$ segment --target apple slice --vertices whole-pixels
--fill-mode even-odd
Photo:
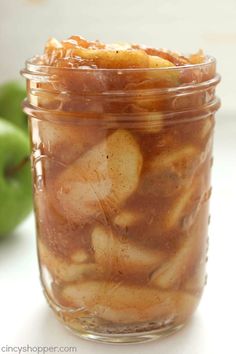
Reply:
[[[51,253],[60,259],[71,260],[76,264],[79,260],[89,262],[91,261],[88,249],[89,245],[87,241],[91,233],[90,228],[82,228],[65,218],[55,210],[50,198],[50,188],[43,188],[42,191],[35,190],[34,197],[35,210],[37,223],[37,231],[39,239],[45,244]],[[45,178],[45,185],[50,187],[50,185]]]
[[[127,240],[127,236],[122,242],[122,238],[117,235],[114,235],[112,231],[107,228],[100,226],[96,226],[92,233],[92,247],[94,251],[96,263],[103,268],[104,272],[112,274],[117,274],[125,276],[131,274],[140,276],[140,274],[147,276],[151,272],[162,264],[167,255],[164,252],[157,249],[147,249],[140,247],[133,242]]]
[[[141,67],[143,68],[148,67],[149,61],[149,57],[144,51],[140,50],[127,50],[121,49],[117,50],[113,49],[114,50],[104,49],[96,49],[98,50],[90,49],[78,48],[74,50],[74,54],[79,55],[82,59],[93,60],[96,65],[100,68],[120,68],[120,69],[124,68]]]
[[[184,280],[183,287],[184,291],[188,292],[192,294],[197,295],[201,294],[206,283],[207,276],[206,273],[206,256],[204,252],[202,259],[198,262],[196,264],[194,270],[185,281]]]
[[[55,183],[54,195],[56,200],[55,205],[58,209],[59,213],[63,213],[68,219],[78,223],[85,222],[88,218],[92,218],[96,219],[98,217],[107,223],[108,215],[118,208],[134,191],[137,187],[142,166],[142,155],[138,145],[132,134],[125,130],[119,129],[109,136],[103,141],[88,151],[60,174]]]
[[[166,170],[176,174],[179,179],[187,178],[191,181],[190,177],[195,173],[200,161],[199,150],[192,145],[185,145],[176,150],[176,148],[171,151],[165,152],[158,155],[153,159],[151,161],[149,168],[149,170],[155,173],[155,171],[158,175],[162,173],[167,176]],[[183,184],[186,185],[186,180]]]
[[[71,258],[71,260],[75,263],[82,263],[88,261],[89,257],[88,251],[87,253],[86,250],[81,248],[82,249],[76,250],[76,251],[72,253]]]
[[[45,266],[52,275],[56,278],[62,281],[68,282],[77,280],[93,276],[98,273],[98,267],[93,263],[78,263],[78,259],[76,259],[77,263],[71,262],[73,261],[63,259],[54,255],[39,239],[38,242],[38,246],[39,258],[41,266]]]
[[[202,129],[201,127],[200,133],[199,135],[202,140],[210,136],[210,133],[212,133],[214,126],[214,116],[211,115],[211,116],[203,120],[202,125]]]
[[[205,203],[205,205],[202,205],[200,210],[198,214],[194,217],[193,223],[191,227],[187,232],[185,239],[177,252],[158,269],[152,275],[150,283],[158,287],[166,289],[173,288],[179,288],[184,281],[188,276],[204,254],[205,253],[207,237],[208,217],[208,203]]]
[[[202,49],[201,48],[198,52],[193,54],[189,55],[188,59],[191,65],[192,64],[200,64],[204,63],[204,62],[206,59],[205,55]]]
[[[136,115],[141,118],[139,122],[137,119],[133,122],[129,121],[129,126],[132,131],[141,133],[142,134],[146,133],[149,134],[156,134],[160,132],[162,130],[164,121],[163,120],[163,114],[158,112],[152,113],[154,112],[149,111],[150,106],[150,101],[152,102],[153,100],[147,100],[146,98],[142,99],[139,97],[140,98],[135,98],[133,99],[133,103],[128,105],[126,108],[126,112],[128,112]]]
[[[185,214],[190,214],[191,210],[187,212],[188,207],[191,205],[193,209],[196,209],[196,212],[199,206],[200,200],[200,198],[194,200],[194,197],[196,193],[196,185],[192,184],[189,188],[185,190],[175,199],[171,209],[169,211],[165,218],[165,229],[169,231],[176,227],[178,227],[182,222],[182,220]]]
[[[114,218],[114,225],[121,229],[125,230],[134,225],[138,223],[143,219],[143,215],[142,214],[137,212],[138,211],[125,210],[121,210]]]
[[[103,137],[104,133],[102,129],[98,129],[91,125],[82,126],[82,125],[71,124],[63,122],[56,122],[43,120],[39,121],[34,119],[31,124],[33,132],[38,131],[37,137],[33,133],[33,144],[37,145],[41,144],[43,148],[43,152],[49,156],[55,158],[59,162],[66,164],[68,164],[76,160],[83,153],[94,145]]]
[[[168,67],[166,68],[176,66],[173,63],[166,59],[159,57],[161,56],[153,55],[149,55],[149,68],[153,68]]]
[[[165,320],[174,321],[180,323],[188,318],[192,314],[196,307],[198,302],[197,298],[189,294],[182,292],[171,292],[146,287],[142,287],[111,282],[95,281],[90,281],[66,286],[62,292],[62,298],[64,299],[65,305],[71,307],[84,308],[94,316],[116,323],[129,323],[149,321],[161,321]]]
[[[174,148],[173,150],[159,154],[153,158],[147,166],[143,175],[139,189],[142,194],[148,194],[166,197],[172,197],[176,195],[189,184],[192,182],[192,178],[200,163],[199,151],[192,145],[181,146],[179,149]],[[176,218],[181,210],[176,210]],[[183,198],[181,194],[180,203]],[[181,209],[180,204],[178,209]]]

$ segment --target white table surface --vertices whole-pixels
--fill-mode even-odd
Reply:
[[[126,353],[145,354],[151,353],[166,354],[212,354],[235,353],[236,288],[235,284],[236,254],[236,233],[235,229],[236,213],[236,114],[221,111],[218,115],[215,144],[214,159],[213,194],[211,208],[212,220],[210,230],[210,246],[208,268],[208,283],[201,303],[194,317],[186,327],[176,334],[158,341],[135,345],[108,345],[89,342],[78,338],[70,333],[54,318],[53,314],[46,304],[40,287],[35,248],[35,238],[34,219],[32,215],[9,237],[0,243],[0,353],[1,345],[16,346],[62,346],[66,347],[75,346],[77,353],[86,354]],[[62,352],[70,351],[66,348]]]

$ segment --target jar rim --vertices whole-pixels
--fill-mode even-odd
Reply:
[[[52,110],[54,115],[60,111],[62,115],[72,113],[73,115],[81,113],[75,107],[69,111],[63,109],[63,105],[59,104],[61,101],[65,105],[71,101],[76,102],[80,100],[85,101],[85,106],[83,109],[83,114],[95,113],[98,114],[97,107],[94,111],[98,100],[103,105],[112,106],[114,102],[124,101],[128,104],[133,100],[133,96],[137,100],[151,100],[164,95],[182,97],[213,88],[217,85],[220,80],[220,76],[216,72],[216,59],[211,56],[207,56],[207,60],[203,63],[199,64],[186,65],[175,67],[149,68],[136,68],[116,69],[100,68],[96,69],[92,68],[60,68],[48,65],[40,65],[39,57],[34,57],[26,62],[26,67],[20,72],[28,81],[28,100],[24,105],[24,111],[29,115],[36,116],[41,119],[40,112],[47,116],[47,110],[38,105],[38,97],[48,96],[49,95],[60,105]],[[190,75],[190,80],[179,85],[174,85],[171,80],[163,87],[138,87],[126,89],[121,88],[115,89],[104,88],[91,90],[90,86],[86,87],[82,86],[78,90],[73,87],[64,85],[57,87],[58,82],[65,77],[69,72],[69,83],[77,73],[79,78],[84,75],[98,75],[98,79],[111,75],[112,79],[128,75],[136,77],[136,74],[153,74],[155,81],[155,73],[160,74],[160,77],[174,73],[178,75],[183,75],[187,71]],[[204,110],[213,111],[217,110],[219,105],[219,100],[217,98],[208,102]],[[164,112],[166,117],[170,112],[155,109],[151,113],[157,113]],[[195,69],[199,75],[202,81],[195,79]],[[49,82],[53,84],[49,87],[39,85]],[[109,111],[107,107],[107,114],[113,114],[113,110]],[[180,113],[175,107],[175,114]],[[89,104],[93,109],[88,109]],[[181,110],[183,114],[184,106]],[[141,114],[144,114],[142,110]]]
[[[100,72],[104,73],[107,72],[112,73],[110,72],[121,73],[126,73],[157,72],[166,72],[171,71],[190,70],[197,69],[197,68],[201,69],[216,64],[216,58],[210,55],[206,55],[206,61],[202,63],[176,66],[165,67],[151,68],[142,68],[138,67],[132,68],[99,68],[79,67],[75,68],[71,67],[57,67],[49,65],[41,64],[38,63],[40,56],[35,56],[25,61],[25,68],[20,72],[24,76],[31,73],[37,74],[41,74],[43,73],[48,74],[49,70],[55,73],[63,71],[70,71],[81,72],[79,71],[88,72]]]

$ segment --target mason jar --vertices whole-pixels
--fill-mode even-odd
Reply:
[[[32,166],[39,266],[42,284],[47,301],[60,321],[76,334],[87,339],[117,343],[143,342],[174,332],[186,324],[198,306],[206,280],[205,268],[207,255],[209,213],[208,209],[211,189],[212,148],[215,112],[219,107],[219,101],[215,94],[215,87],[219,81],[215,58],[207,57],[206,63],[168,68],[142,69],[116,69],[64,68],[41,65],[36,58],[29,60],[22,72],[27,81],[28,96],[23,109],[28,114],[32,149]]]

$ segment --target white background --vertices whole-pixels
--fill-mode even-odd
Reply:
[[[0,82],[12,78],[16,78],[26,58],[42,51],[45,40],[50,36],[62,38],[79,33],[91,39],[99,38],[105,41],[131,41],[188,52],[203,48],[218,59],[218,68],[223,78],[218,91],[223,103],[222,108],[217,119],[212,205],[211,209],[212,219],[210,231],[210,246],[208,270],[209,280],[200,306],[195,316],[185,329],[173,336],[157,342],[133,346],[114,346],[90,343],[75,337],[66,331],[54,318],[43,297],[39,283],[35,247],[34,221],[32,216],[4,241],[0,242],[0,345],[70,346],[75,345],[79,354],[106,354],[127,353],[144,354],[156,352],[160,354],[211,354],[234,353],[235,346],[236,291],[235,287],[236,251],[235,205],[236,195],[236,78],[235,70],[236,48],[236,0],[200,0],[196,1],[186,0],[121,0],[117,1],[107,0],[66,0],[0,0]]]

